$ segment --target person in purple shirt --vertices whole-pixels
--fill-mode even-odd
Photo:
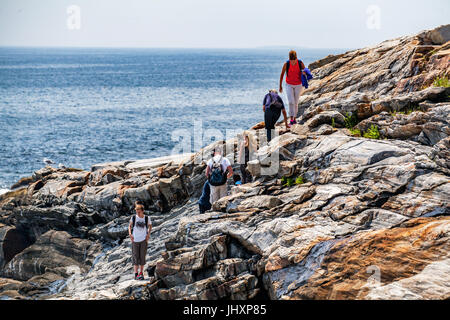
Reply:
[[[277,90],[271,89],[268,94],[264,97],[263,105],[265,128],[267,132],[267,141],[270,142],[272,138],[272,132],[275,128],[275,124],[276,124],[282,112],[284,117],[284,122],[287,130],[289,127],[287,120],[287,116],[284,104],[282,98],[278,94]]]

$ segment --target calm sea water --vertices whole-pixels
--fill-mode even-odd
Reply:
[[[216,128],[225,133],[225,129],[246,129],[263,119],[261,108],[263,98],[268,89],[277,87],[280,70],[287,55],[287,49],[120,49],[0,48],[0,189],[7,188],[21,177],[30,175],[36,170],[44,166],[43,159],[47,158],[66,166],[89,169],[92,164],[109,161],[140,159],[169,155],[178,142],[171,139],[173,130],[184,128],[193,133],[193,120],[202,120],[203,129]],[[299,53],[306,64],[340,50],[306,49]]]

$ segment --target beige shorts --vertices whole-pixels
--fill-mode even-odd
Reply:
[[[145,265],[146,256],[147,250],[147,242],[145,239],[144,241],[138,242],[132,242],[132,261],[133,265],[137,265],[141,266]]]
[[[210,203],[212,204],[223,197],[227,196],[227,184],[223,184],[225,185],[217,186],[210,186]]]

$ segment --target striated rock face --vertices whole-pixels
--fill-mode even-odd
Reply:
[[[447,217],[434,220],[424,218],[412,219],[394,228],[361,232],[353,236],[340,239],[326,240],[315,245],[301,263],[265,274],[267,285],[270,289],[271,295],[275,298],[300,299],[364,299],[367,295],[371,299],[382,298],[445,299],[450,297],[450,289],[448,285],[449,270],[444,268],[435,268],[436,265],[447,265],[449,244],[449,227],[450,219]],[[411,281],[411,277],[421,278],[422,271],[429,265],[435,272],[434,276],[422,278],[422,283]],[[429,289],[426,284],[430,284],[434,290]],[[437,278],[445,281],[436,283]],[[399,294],[399,290],[403,290],[403,295]],[[288,283],[289,278],[295,281]],[[404,282],[410,284],[403,287]],[[426,289],[424,293],[419,288]],[[429,261],[436,261],[430,265]]]
[[[213,204],[212,211],[200,214],[196,203],[205,179],[205,163],[217,142],[193,154],[146,160],[117,162],[93,165],[90,171],[46,167],[19,181],[10,192],[0,196],[0,298],[79,299],[448,299],[450,295],[449,250],[450,222],[450,185],[449,88],[433,86],[434,80],[449,75],[449,25],[415,35],[383,42],[379,45],[324,58],[309,66],[315,77],[300,101],[300,124],[274,138],[269,145],[261,145],[247,167],[254,177],[252,182],[238,186],[229,185],[229,195]],[[143,201],[154,225],[148,248],[146,281],[133,281],[130,240],[127,236],[127,227],[135,200]],[[234,161],[238,142],[237,138],[227,141],[226,156]],[[257,124],[249,131],[264,137],[263,125]],[[377,134],[368,135],[375,126]]]

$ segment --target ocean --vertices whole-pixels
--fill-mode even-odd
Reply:
[[[171,138],[175,130],[182,130],[193,133],[194,121],[201,122],[203,130],[217,129],[225,135],[227,129],[246,129],[263,120],[262,100],[269,88],[277,88],[281,68],[288,55],[288,50],[279,48],[239,49],[133,49],[99,48],[22,48],[2,47],[0,51],[0,195],[21,177],[29,176],[36,170],[45,166],[44,159],[49,159],[57,166],[75,167],[89,170],[91,165],[102,162],[150,158],[170,155],[179,141]],[[341,53],[346,50],[330,49],[301,49],[299,55],[306,65],[329,54]],[[196,151],[192,142],[191,152]],[[285,94],[282,99],[287,102]]]

